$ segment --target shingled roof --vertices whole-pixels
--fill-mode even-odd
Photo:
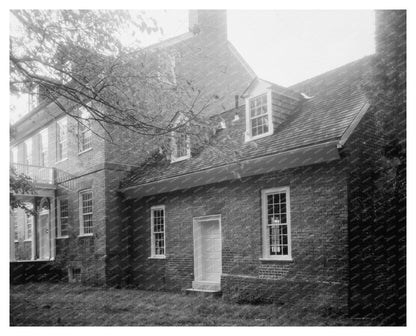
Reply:
[[[260,139],[248,142],[244,142],[245,124],[245,106],[222,113],[221,117],[226,121],[227,128],[218,132],[216,148],[207,147],[192,155],[190,159],[178,162],[172,163],[164,159],[134,170],[121,186],[123,190],[142,186],[157,181],[174,178],[236,163],[242,166],[246,161],[266,157],[280,153],[292,152],[304,148],[311,148],[315,145],[330,143],[330,148],[336,151],[337,144],[347,130],[368,104],[361,88],[363,77],[369,65],[371,57],[366,57],[297,84],[288,88],[296,92],[304,94],[305,98],[299,109],[292,114],[289,119],[275,129],[274,134]],[[240,118],[237,122],[232,120],[237,112]]]

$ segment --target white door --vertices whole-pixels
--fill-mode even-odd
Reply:
[[[44,210],[39,214],[38,227],[38,243],[39,259],[48,259],[50,258],[49,233],[49,212],[48,210]]]
[[[194,221],[194,249],[195,257],[194,255],[195,267],[195,282],[212,283],[219,284],[222,270],[221,253],[221,237],[220,216],[208,216],[206,217],[196,218]]]

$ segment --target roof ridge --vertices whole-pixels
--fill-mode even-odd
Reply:
[[[332,69],[314,76],[301,81],[301,82],[296,83],[287,87],[288,88],[296,91],[296,87],[302,86],[308,83],[309,82],[314,81],[322,77],[324,77],[336,72],[344,68],[347,68],[357,64],[364,63],[364,62],[369,60],[374,57],[375,54],[370,54],[372,55],[367,55],[359,59],[350,62]]]

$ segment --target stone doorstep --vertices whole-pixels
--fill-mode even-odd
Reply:
[[[220,291],[220,283],[218,282],[199,281],[192,281],[192,289],[199,290],[216,291]]]
[[[193,281],[192,284],[192,288],[186,289],[185,288],[185,293],[188,295],[200,295],[206,297],[218,297],[222,295],[222,293],[220,287],[220,283],[215,282],[199,281]]]
[[[190,295],[208,297],[220,297],[222,294],[223,293],[219,290],[208,290],[189,288],[191,289],[185,289],[184,291],[186,295]]]

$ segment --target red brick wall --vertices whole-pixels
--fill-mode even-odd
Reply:
[[[349,299],[350,313],[357,316],[374,315],[379,315],[388,320],[394,320],[397,311],[396,307],[397,291],[395,284],[395,270],[397,266],[394,247],[391,242],[398,233],[392,225],[387,225],[385,218],[391,215],[390,209],[385,206],[381,206],[384,195],[380,195],[384,188],[377,188],[376,184],[379,177],[377,168],[381,163],[380,140],[377,135],[374,113],[370,110],[364,117],[346,144],[344,151],[348,158],[350,172],[348,181],[349,199],[348,207],[349,211]]]
[[[69,190],[61,189],[58,192],[58,197],[67,198],[69,210],[69,238],[56,239],[56,262],[61,265],[61,269],[67,269],[68,267],[81,268],[82,278],[83,281],[93,283],[105,283],[106,239],[105,219],[106,215],[104,194],[105,196],[104,170],[75,179],[71,184]],[[94,235],[91,237],[80,237],[79,191],[86,189],[92,189],[93,195],[93,215]]]
[[[174,290],[191,287],[193,276],[193,238],[192,223],[193,217],[216,214],[222,214],[222,269],[224,285],[223,290],[227,298],[243,291],[248,276],[253,284],[263,284],[265,280],[270,281],[319,284],[324,287],[336,286],[339,290],[330,298],[338,301],[338,305],[346,306],[347,300],[348,261],[347,230],[347,176],[341,165],[333,164],[322,164],[217,184],[147,198],[133,203],[131,207],[132,238],[130,242],[132,253],[132,282],[140,287]],[[260,193],[262,189],[290,185],[292,224],[292,248],[293,262],[263,262],[258,259],[262,257],[261,212]],[[166,208],[166,260],[155,260],[147,259],[150,255],[150,206],[163,203]],[[295,285],[292,294],[296,294]],[[262,295],[270,296],[266,291]]]

